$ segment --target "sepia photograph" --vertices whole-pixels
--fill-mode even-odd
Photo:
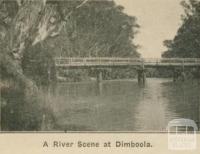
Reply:
[[[171,131],[182,132],[197,132],[200,126],[200,0],[0,0],[0,132],[130,132],[167,132]]]

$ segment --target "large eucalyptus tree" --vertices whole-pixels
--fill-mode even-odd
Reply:
[[[83,6],[88,0],[80,1],[71,1],[70,6],[68,7],[62,7],[63,3],[67,3],[69,1],[51,0],[0,0],[0,43],[1,49],[0,53],[1,65],[8,74],[15,77],[15,79],[24,84],[25,87],[28,88],[28,96],[32,90],[36,88],[31,80],[24,76],[21,65],[23,57],[25,53],[30,48],[35,46],[39,43],[47,39],[55,37],[59,35],[62,29],[68,21],[68,17],[77,9]]]
[[[31,79],[24,74],[22,67],[22,62],[25,54],[32,48],[34,48],[39,44],[48,39],[57,37],[65,26],[68,21],[68,17],[75,11],[84,5],[88,1],[86,0],[71,1],[68,7],[62,7],[63,3],[68,3],[68,1],[56,0],[0,0],[0,74],[1,84],[0,91],[2,88],[2,80],[9,80],[9,86],[13,87],[9,91],[2,96],[6,97],[8,101],[10,101],[6,108],[2,108],[5,110],[4,117],[7,117],[7,124],[11,124],[13,126],[7,126],[9,130],[14,126],[13,130],[23,129],[28,130],[38,129],[38,124],[41,119],[41,115],[38,119],[39,112],[34,109],[40,109],[37,104],[38,100],[38,88],[32,79]],[[13,101],[10,95],[17,96]],[[13,118],[12,114],[15,110],[17,113]],[[16,86],[19,90],[20,91],[15,91]],[[23,98],[22,98],[18,95],[23,95]],[[7,96],[9,92],[10,96]],[[19,122],[19,125],[15,124]],[[14,104],[12,103],[14,100]],[[2,109],[1,105],[0,109]]]

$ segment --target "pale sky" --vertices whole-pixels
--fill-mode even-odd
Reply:
[[[138,21],[137,21],[140,26],[141,26],[139,30],[140,31],[137,35],[135,42],[134,40],[135,43],[140,45],[142,47],[138,51],[141,53],[142,57],[150,58],[155,57],[160,57],[162,52],[166,50],[166,49],[163,45],[163,41],[167,39],[173,39],[177,31],[178,27],[180,27],[181,23],[181,14],[183,14],[183,9],[180,3],[183,0],[115,0],[117,4],[119,4],[125,7],[125,12],[130,15],[136,16]]]

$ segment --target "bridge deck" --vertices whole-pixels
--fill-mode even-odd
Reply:
[[[112,57],[114,58],[102,57],[87,57],[83,58],[55,58],[55,61],[56,67],[99,67],[104,66],[104,67],[123,66],[149,66],[153,67],[160,66],[200,66],[200,58],[156,58],[118,58]]]

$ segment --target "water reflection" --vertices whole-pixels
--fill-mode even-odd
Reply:
[[[165,131],[167,125],[169,120],[176,118],[177,116],[176,112],[173,111],[169,109],[169,102],[167,98],[162,94],[164,94],[163,91],[164,89],[162,85],[164,83],[170,82],[169,80],[165,80],[151,79],[148,83],[144,88],[142,93],[141,94],[140,98],[140,102],[138,106],[137,105],[137,110],[140,111],[138,115],[137,116],[136,125],[138,126],[137,130],[140,131]]]
[[[140,87],[135,80],[117,81],[105,81],[99,85],[94,82],[82,83],[60,83],[57,87],[56,92],[56,96],[53,97],[53,106],[57,124],[57,130],[62,130],[75,131],[79,130],[84,131],[157,131],[161,131],[166,129],[168,121],[178,117],[185,118],[189,118],[197,121],[199,117],[199,86],[196,84],[185,84],[177,83],[175,84],[169,80],[163,79],[149,79],[145,87]]]

